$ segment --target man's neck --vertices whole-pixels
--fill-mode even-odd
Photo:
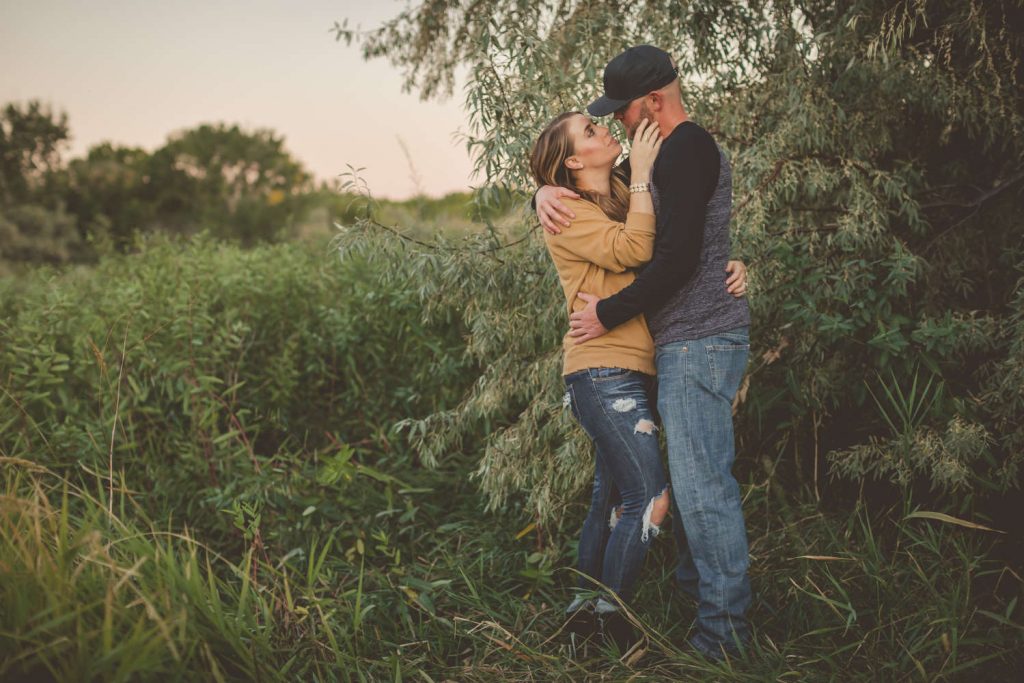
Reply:
[[[659,119],[659,131],[662,138],[666,138],[681,124],[688,120],[688,113],[684,110],[680,109],[672,112],[665,112]]]

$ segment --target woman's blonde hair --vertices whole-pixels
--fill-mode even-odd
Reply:
[[[574,154],[573,143],[566,124],[571,117],[581,114],[580,112],[565,112],[552,120],[540,134],[532,149],[530,161],[531,172],[539,185],[551,185],[564,187],[574,191],[582,197],[598,205],[606,215],[617,221],[625,221],[629,203],[629,189],[617,174],[612,173],[610,181],[610,195],[604,195],[591,191],[582,189],[577,185],[572,172],[563,162]]]

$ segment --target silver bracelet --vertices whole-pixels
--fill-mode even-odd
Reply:
[[[648,182],[646,183],[631,184],[629,187],[629,192],[632,193],[651,192],[651,184]]]

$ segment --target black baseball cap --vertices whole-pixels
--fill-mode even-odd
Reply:
[[[670,83],[678,77],[678,69],[674,66],[668,53],[656,47],[648,45],[640,45],[629,48],[611,60],[605,68],[603,77],[605,94],[586,107],[592,116],[604,116],[612,113],[637,98],[641,97]]]

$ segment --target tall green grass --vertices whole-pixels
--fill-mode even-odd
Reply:
[[[754,641],[746,657],[713,665],[684,648],[697,608],[672,588],[674,548],[664,533],[649,556],[633,611],[650,638],[632,658],[597,649],[571,660],[560,628],[572,575],[574,542],[586,501],[572,501],[561,527],[531,528],[520,499],[491,514],[468,474],[476,468],[473,443],[427,470],[389,427],[394,421],[455,402],[470,377],[462,352],[460,321],[425,327],[410,289],[376,283],[372,258],[341,262],[322,246],[281,245],[245,252],[200,239],[184,244],[156,243],[134,257],[116,257],[89,271],[38,271],[25,280],[0,282],[0,680],[313,680],[809,680],[1009,680],[1021,665],[1024,648],[1020,571],[1005,535],[903,510],[870,508],[856,496],[819,503],[772,477],[743,485],[752,563]]]
[[[745,658],[712,665],[684,648],[696,606],[671,588],[672,543],[660,540],[647,564],[634,612],[650,638],[637,659],[620,660],[616,652],[595,650],[584,660],[571,660],[558,632],[571,574],[572,537],[547,538],[538,554],[533,533],[516,540],[512,516],[484,517],[471,486],[450,480],[460,471],[417,470],[404,493],[369,483],[350,497],[355,527],[325,525],[294,547],[249,543],[235,551],[217,552],[188,529],[147,523],[127,492],[119,492],[111,515],[101,480],[92,494],[33,464],[4,460],[4,489],[0,517],[0,678],[7,680],[620,680],[637,675],[650,680],[964,680],[1010,680],[1021,656],[1024,633],[1015,599],[1013,569],[986,557],[992,540],[976,531],[926,520],[873,517],[862,507],[848,517],[823,514],[810,505],[780,506],[755,488],[747,488],[751,536],[755,642]]]
[[[0,674],[5,680],[91,680],[122,681],[165,677],[186,680],[191,672],[204,671],[210,679],[263,678],[276,659],[270,624],[275,620],[273,605],[259,588],[247,580],[251,554],[235,565],[205,546],[187,531],[161,530],[110,514],[101,500],[67,482],[28,465],[7,459],[0,521],[2,584],[0,652],[3,656]]]
[[[413,281],[386,290],[376,282],[374,259],[354,258],[343,261],[323,243],[264,247],[246,251],[201,238],[182,243],[154,239],[139,255],[110,257],[94,268],[59,273],[44,269],[18,281],[0,281],[0,443],[4,454],[38,461],[76,481],[103,472],[110,487],[125,484],[140,492],[137,500],[155,519],[171,515],[210,532],[231,533],[217,511],[241,500],[271,507],[299,504],[283,498],[269,482],[283,482],[349,444],[392,452],[390,425],[401,417],[421,415],[454,402],[467,382],[459,320],[433,325],[422,323]]]

